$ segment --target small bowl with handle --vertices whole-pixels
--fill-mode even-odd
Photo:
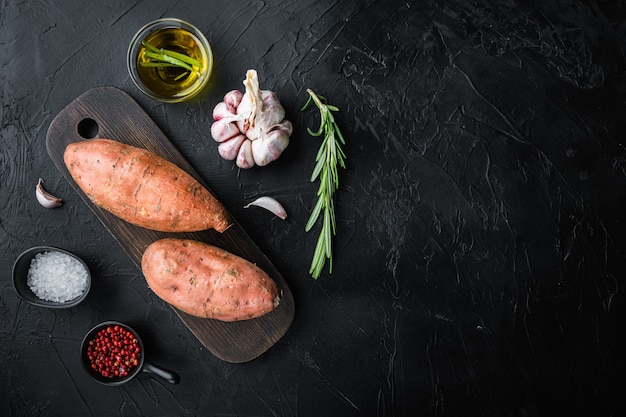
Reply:
[[[126,383],[132,380],[141,372],[149,374],[171,384],[177,384],[181,381],[178,374],[170,370],[163,368],[152,363],[145,358],[145,351],[143,342],[138,333],[128,325],[118,321],[105,321],[93,327],[85,336],[82,342],[80,352],[83,369],[96,381],[104,385],[111,386],[118,386]],[[93,345],[99,333],[103,330],[107,331],[107,328],[114,332],[116,327],[130,333],[135,340],[139,350],[136,355],[137,363],[131,367],[126,375],[119,376],[112,373],[107,376],[97,370],[97,364],[94,368],[94,363],[97,358],[90,358],[89,349],[90,344]],[[110,366],[108,369],[113,371],[122,365]]]

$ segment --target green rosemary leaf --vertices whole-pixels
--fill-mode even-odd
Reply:
[[[318,219],[324,204],[324,198],[321,196],[319,196],[316,204],[313,210],[305,227],[305,231],[307,232],[311,229]]]
[[[190,73],[187,71],[185,72],[184,72],[175,77],[174,80],[177,81],[188,75]]]
[[[162,62],[158,62],[154,61],[146,62],[143,61],[138,64],[145,67],[154,67],[158,68],[163,67],[178,67],[178,65],[170,64],[172,63]]]
[[[305,104],[301,109],[301,111],[305,111],[309,106],[312,101],[312,97],[310,95],[309,97]]]
[[[326,244],[325,247],[326,257],[329,258],[332,256],[332,235],[331,237],[332,232],[331,217],[334,217],[334,214],[330,211],[330,207],[327,205],[325,208],[323,223],[323,227],[322,229],[325,235],[324,239]]]
[[[345,141],[343,136],[338,126],[334,122],[333,127],[336,134],[339,138],[342,144],[345,144]]]
[[[315,160],[318,161],[326,155],[326,148],[325,146],[326,138],[325,138],[320,147],[316,156]]]
[[[149,49],[153,52],[158,53],[160,52],[158,48],[155,47],[146,41],[144,40],[141,41],[142,45]]]
[[[312,136],[321,136],[325,131],[325,126],[322,118],[322,122],[321,120],[319,128],[314,134],[313,132]]]
[[[325,234],[320,234],[317,240],[316,247],[314,252],[313,261],[310,268],[309,273],[316,279],[318,278],[322,271],[325,259],[325,244],[324,240]]]
[[[145,51],[143,55],[154,60],[160,61],[182,67],[188,70],[192,71],[194,69],[190,65],[184,62],[170,56],[149,51]]]
[[[188,64],[198,67],[202,67],[202,63],[195,59],[189,56],[175,51],[164,49],[160,49],[161,53],[168,56],[172,57]]]
[[[312,173],[311,178],[311,182],[315,181],[318,177],[319,176],[321,171],[324,169],[326,160],[326,155],[324,154],[318,161]]]
[[[140,65],[148,67],[162,67],[175,66],[184,68],[190,71],[198,72],[192,66],[201,67],[202,63],[187,55],[178,52],[165,49],[159,49],[144,40],[143,39],[142,44],[146,49],[143,53],[145,57],[150,59],[149,61],[140,63]]]

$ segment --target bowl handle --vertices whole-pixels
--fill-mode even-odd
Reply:
[[[154,375],[166,381],[171,384],[178,384],[180,381],[180,377],[177,373],[155,365],[147,361],[145,361],[142,369],[143,371]]]

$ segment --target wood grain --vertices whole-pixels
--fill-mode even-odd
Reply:
[[[285,280],[237,222],[222,234],[212,230],[190,233],[162,233],[133,226],[93,204],[74,182],[63,162],[63,154],[66,146],[71,143],[88,139],[79,134],[79,123],[92,119],[97,125],[97,137],[112,139],[135,146],[144,148],[176,164],[195,178],[209,190],[209,186],[195,171],[143,109],[126,92],[114,87],[101,87],[89,90],[74,100],[54,118],[47,132],[46,141],[47,152],[55,165],[140,270],[142,253],[149,244],[164,237],[176,237],[193,239],[215,245],[247,259],[265,270],[276,282],[282,294],[281,302],[275,310],[260,318],[232,323],[194,317],[172,307],[181,320],[205,347],[222,360],[234,363],[250,361],[265,352],[285,334],[293,321],[295,310],[293,296]]]

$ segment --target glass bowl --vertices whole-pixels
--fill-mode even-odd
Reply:
[[[68,251],[54,247],[48,246],[38,246],[28,249],[18,256],[13,267],[13,282],[14,288],[19,297],[30,304],[41,307],[54,308],[70,308],[76,306],[84,300],[89,292],[91,287],[91,274],[88,267],[83,260]],[[28,282],[28,275],[31,267],[31,263],[36,256],[45,253],[57,253],[73,259],[84,268],[87,274],[85,287],[82,293],[71,299],[63,302],[51,301],[40,298],[31,288]],[[53,261],[49,260],[45,262],[49,264]],[[69,283],[66,279],[64,283]]]
[[[209,81],[213,65],[213,57],[212,50],[208,41],[201,31],[191,24],[177,18],[164,18],[150,22],[140,29],[133,37],[128,48],[127,65],[130,77],[139,90],[149,97],[160,102],[175,103],[190,99],[200,93]]]

